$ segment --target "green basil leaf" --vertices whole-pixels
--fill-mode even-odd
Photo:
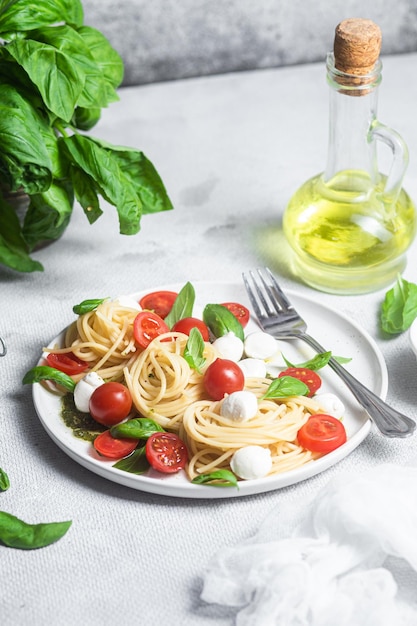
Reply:
[[[71,521],[34,524],[29,524],[6,512],[0,510],[0,542],[6,546],[21,549],[35,549],[47,546],[61,538],[68,530],[71,525]]]
[[[89,130],[95,126],[100,119],[101,115],[101,108],[97,107],[86,108],[86,107],[77,106],[74,112],[74,115],[72,119],[72,124],[77,128],[85,131]]]
[[[40,382],[44,380],[54,382],[60,385],[69,391],[73,393],[76,384],[70,376],[56,369],[49,366],[36,366],[27,372],[22,380],[23,384],[32,384]]]
[[[0,491],[5,491],[10,488],[10,483],[9,478],[7,474],[4,470],[0,468]]]
[[[149,463],[147,460],[145,450],[145,446],[133,450],[135,451],[127,457],[115,463],[112,467],[124,471],[135,474],[141,474],[149,469]]]
[[[22,187],[26,193],[30,194],[44,191],[48,189],[52,180],[52,162],[47,148],[44,141],[44,134],[48,132],[46,124],[27,100],[21,96],[15,87],[7,84],[0,84],[0,171],[2,178],[10,187],[11,191],[16,191]]]
[[[235,487],[239,488],[237,477],[230,471],[225,469],[215,470],[215,471],[199,475],[192,479],[192,484],[206,484],[210,486],[221,487]]]
[[[28,253],[28,245],[23,237],[20,223],[15,211],[3,198],[0,192],[0,221],[1,225],[0,238],[0,262],[5,265],[19,271],[23,272],[42,271],[43,267],[39,262],[32,259]]]
[[[195,291],[193,285],[188,281],[181,289],[177,297],[169,314],[165,318],[165,322],[171,329],[175,324],[175,323],[181,319],[192,316],[195,300]]]
[[[81,26],[83,22],[83,8],[80,0],[52,0],[18,1],[3,0],[0,4],[0,33],[6,33],[14,31],[23,31],[30,30],[53,23],[61,22],[65,22],[75,27]]]
[[[332,358],[340,363],[347,363],[351,361],[351,358],[343,357],[333,356],[331,352],[319,353],[309,360],[302,363],[296,364],[291,362],[282,354],[284,360],[288,367],[293,367],[304,368],[316,371],[322,368],[328,364],[330,358]]]
[[[281,398],[295,396],[306,396],[309,392],[308,386],[303,382],[291,376],[283,376],[273,380],[263,398]]]
[[[299,364],[294,364],[287,360],[283,354],[282,355],[285,362],[289,367],[293,367],[304,368],[309,369],[315,371],[322,368],[327,365],[333,353],[329,352],[320,353],[316,354],[313,358],[309,360]]]
[[[103,141],[93,138],[93,141],[99,146],[112,153],[113,158],[117,160],[119,168],[127,178],[135,190],[143,205],[143,214],[154,213],[167,210],[171,210],[173,206],[168,196],[164,185],[157,171],[153,165],[142,152],[134,149],[121,146],[115,146]]]
[[[204,340],[200,331],[198,328],[192,328],[184,350],[184,358],[193,370],[194,369],[199,372],[200,372],[206,361],[206,360],[203,356],[205,345]]]
[[[110,431],[113,437],[116,438],[146,439],[155,432],[163,432],[164,430],[159,424],[148,418],[133,418],[124,422],[111,427]]]
[[[73,306],[73,312],[78,315],[82,315],[86,313],[90,312],[94,310],[108,298],[103,298],[99,299],[89,299],[85,300],[78,304]]]
[[[84,87],[85,74],[78,71],[71,57],[53,47],[37,41],[26,39],[14,39],[8,45],[8,51],[13,57],[24,69],[39,90],[46,105],[57,117],[69,123],[72,117],[80,95]]]
[[[142,213],[142,203],[133,186],[121,170],[116,156],[99,146],[91,137],[80,135],[73,135],[69,137],[61,137],[59,140],[68,152],[68,156],[74,168],[79,168],[92,178],[100,194],[111,204],[116,207],[119,219],[120,233],[128,235],[136,234],[140,228],[140,220]]]
[[[73,63],[76,71],[79,76],[84,76],[84,85],[77,102],[78,105],[84,107],[103,107],[107,105],[107,98],[105,82],[102,74],[89,49],[82,36],[72,28],[66,25],[61,24],[42,28],[32,31],[28,34],[28,38],[49,45],[68,56]]]
[[[82,207],[87,218],[90,224],[94,223],[102,214],[103,212],[100,207],[95,183],[92,177],[76,166],[71,165],[70,170],[70,175],[74,190],[75,196]]]
[[[417,316],[417,285],[406,280],[399,276],[394,286],[385,295],[381,310],[380,317],[381,325],[383,331],[389,334],[398,334],[408,329]]]
[[[48,190],[42,193],[32,195],[28,209],[24,219],[22,233],[31,250],[40,242],[46,240],[58,240],[65,230],[71,218],[73,198],[72,193],[69,196],[67,187],[57,183],[53,183]]]
[[[98,67],[106,88],[106,96],[107,104],[119,100],[119,98],[115,89],[120,85],[123,79],[124,71],[124,66],[122,58],[118,53],[111,45],[105,36],[99,31],[92,27],[84,25],[77,29],[78,34],[82,37],[92,56]]]
[[[203,320],[216,338],[220,337],[230,332],[232,332],[243,341],[244,339],[244,331],[241,324],[233,314],[225,306],[218,304],[207,304],[203,312]]]

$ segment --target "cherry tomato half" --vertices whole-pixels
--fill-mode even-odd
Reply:
[[[306,423],[301,428],[298,432],[297,437],[299,445],[311,451],[321,453],[327,453],[337,448],[346,442],[347,439],[345,427],[340,421],[332,416],[324,414],[317,414],[310,417]]]
[[[169,331],[168,326],[160,316],[150,311],[141,311],[136,317],[133,324],[133,332],[136,343],[142,348],[146,348],[156,337]]]
[[[305,383],[309,389],[308,397],[312,397],[320,387],[322,383],[320,376],[314,371],[307,368],[289,367],[284,371],[279,374],[279,377],[286,376],[290,376],[299,380]]]
[[[232,312],[244,328],[246,326],[250,318],[250,313],[248,309],[243,305],[239,303],[233,302],[222,303],[222,306],[226,307],[230,312]]]
[[[71,376],[82,373],[84,371],[89,367],[88,363],[80,359],[75,355],[71,352],[67,353],[49,353],[46,358],[48,365],[65,373]]]
[[[174,473],[184,468],[188,460],[188,454],[187,449],[183,441],[175,433],[161,432],[154,432],[147,440],[145,450],[146,457],[151,467],[160,472],[167,473]]]
[[[120,459],[126,457],[134,451],[138,443],[137,440],[122,438],[114,438],[111,434],[109,429],[96,437],[93,443],[95,450],[102,456],[112,459]]]
[[[158,291],[147,294],[140,299],[139,303],[143,310],[144,309],[149,310],[155,313],[164,319],[171,310],[175,300],[178,294],[174,291]]]
[[[236,391],[241,391],[244,386],[244,373],[236,362],[226,359],[217,358],[206,370],[203,381],[205,389],[210,397],[215,400],[219,400],[223,398],[225,394],[230,394]]]
[[[197,318],[191,317],[186,317],[176,322],[171,330],[183,333],[189,335],[192,328],[196,328],[200,331],[204,341],[209,342],[209,330],[206,324],[201,320]]]
[[[101,385],[95,389],[90,398],[89,408],[91,415],[95,421],[106,426],[111,426],[119,423],[125,419],[131,411],[132,405],[132,400],[130,392],[123,384],[116,382],[108,382]]]

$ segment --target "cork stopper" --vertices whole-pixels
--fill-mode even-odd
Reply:
[[[382,37],[380,28],[371,20],[359,18],[351,18],[345,20],[338,24],[335,31],[334,48],[334,56],[336,69],[347,74],[359,76],[365,76],[373,71],[380,54]]]

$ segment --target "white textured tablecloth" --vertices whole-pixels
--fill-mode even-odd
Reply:
[[[384,292],[360,296],[339,297],[315,292],[295,280],[274,253],[284,245],[279,230],[283,209],[292,192],[307,178],[323,169],[327,150],[327,95],[324,64],[269,70],[125,89],[120,92],[121,101],[108,109],[92,134],[115,143],[141,148],[156,165],[165,182],[176,209],[172,212],[143,217],[141,234],[131,238],[118,235],[115,210],[109,206],[96,224],[90,227],[78,206],[62,241],[36,253],[46,272],[23,276],[0,268],[0,334],[6,341],[8,352],[0,361],[0,465],[9,475],[12,487],[0,495],[1,508],[29,522],[74,520],[66,536],[54,545],[33,552],[0,547],[0,623],[4,626],[141,625],[174,623],[186,626],[233,625],[235,610],[204,603],[200,598],[205,567],[215,554],[249,539],[274,508],[294,507],[298,514],[329,480],[351,469],[365,473],[382,463],[407,464],[416,454],[416,438],[387,440],[374,432],[347,458],[324,473],[299,484],[273,492],[228,500],[183,500],[142,493],[99,478],[66,456],[47,435],[34,412],[30,387],[21,386],[22,375],[36,363],[42,347],[72,320],[71,306],[88,297],[115,296],[172,282],[219,280],[240,281],[242,271],[267,263],[280,277],[283,285],[312,296],[356,320],[377,342],[385,358],[389,373],[388,401],[411,416],[417,418],[417,364],[405,335],[388,340],[379,337],[378,314]],[[408,192],[417,199],[417,125],[414,120],[417,103],[417,54],[384,58],[383,82],[380,88],[379,119],[402,133],[410,148],[410,165],[405,182]],[[413,244],[404,278],[417,283],[417,244]],[[286,520],[289,533],[294,522]]]

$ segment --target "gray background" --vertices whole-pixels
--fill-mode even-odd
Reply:
[[[382,54],[417,51],[417,0],[296,0],[84,0],[85,22],[99,29],[110,41],[123,58],[125,65],[125,86],[195,76],[303,63],[324,60],[327,51],[332,48],[335,26],[342,20],[349,17],[362,17],[374,20],[381,28],[383,35]]]

